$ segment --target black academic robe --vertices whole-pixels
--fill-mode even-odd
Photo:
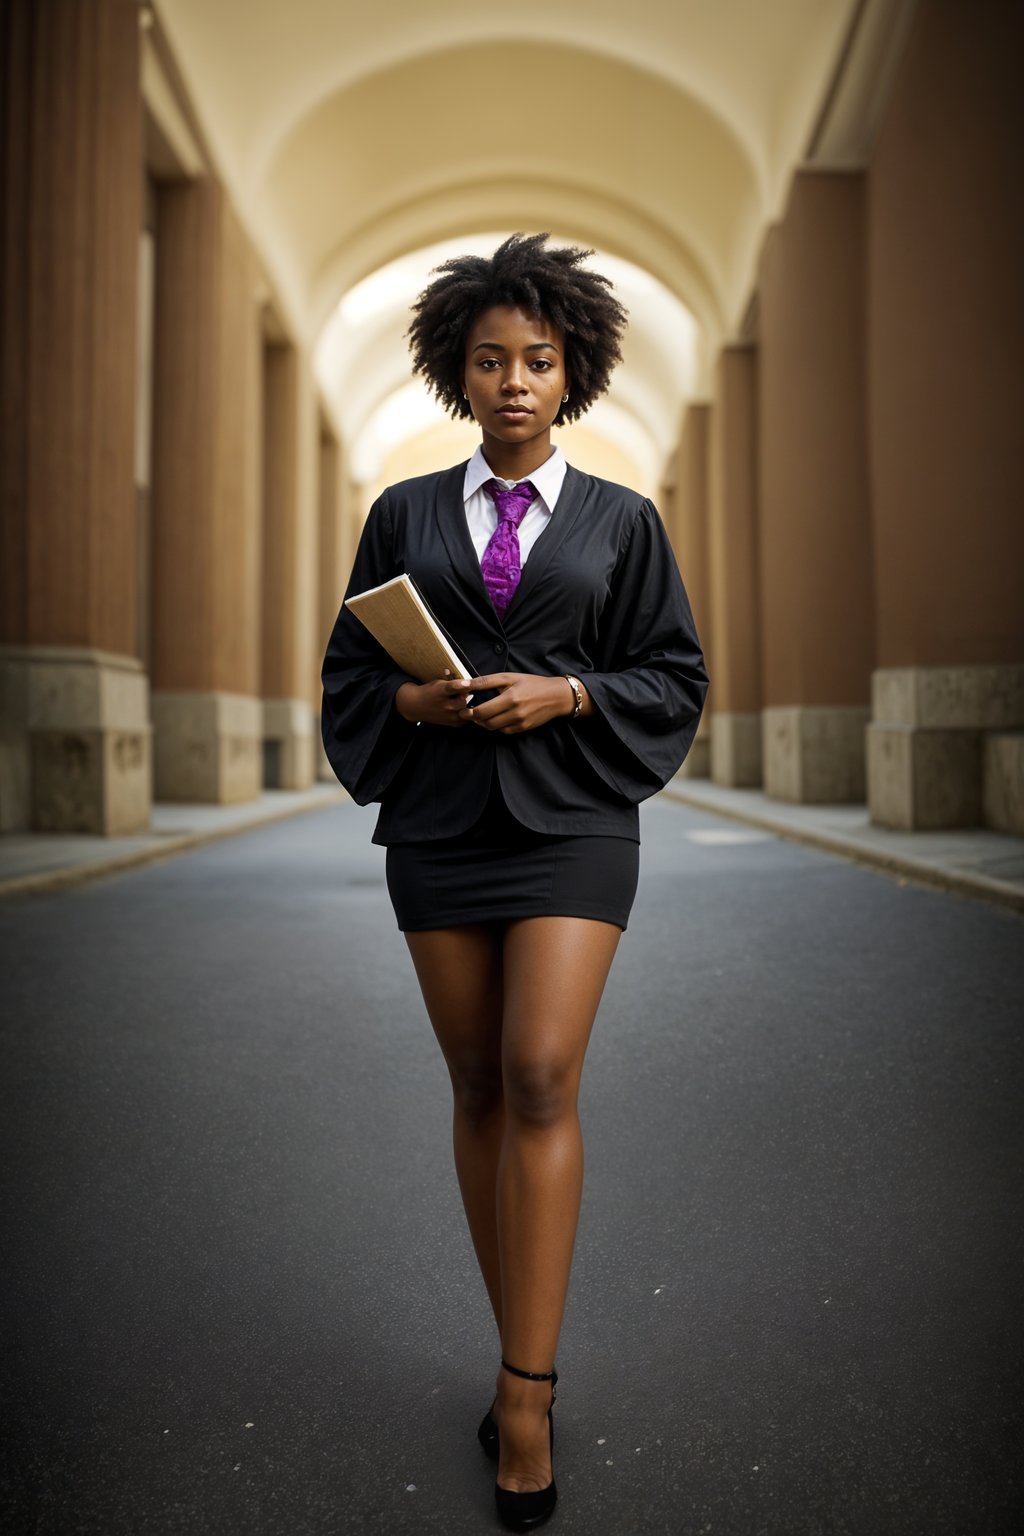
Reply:
[[[393,706],[399,685],[410,680],[347,608],[340,608],[323,662],[322,735],[327,756],[340,781],[358,803],[381,802],[374,843],[433,841],[470,828],[485,806],[495,772],[507,807],[522,824],[542,833],[638,837],[638,803],[661,788],[681,766],[696,732],[709,683],[688,599],[662,522],[652,503],[631,490],[568,468],[553,515],[529,553],[518,588],[503,619],[499,619],[484,584],[464,512],[464,464],[389,487],[370,510],[357,552],[346,597],[407,572],[475,675],[502,672],[579,675],[594,702],[593,716],[559,717],[531,731],[506,736],[472,724],[454,728],[406,722]]]

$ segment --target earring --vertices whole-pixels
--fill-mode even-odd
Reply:
[[[562,402],[564,403],[568,402],[569,398],[568,392],[562,396]]]

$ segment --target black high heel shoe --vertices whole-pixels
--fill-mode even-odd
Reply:
[[[532,1531],[546,1521],[554,1509],[557,1499],[557,1490],[553,1475],[552,1480],[545,1489],[520,1492],[504,1489],[495,1481],[495,1495],[498,1517],[507,1529],[517,1532]],[[552,1406],[555,1399],[555,1388],[558,1378],[556,1369],[546,1373],[532,1373],[510,1365],[502,1357],[501,1366],[512,1374],[532,1381],[552,1381]],[[553,1455],[554,1429],[552,1411],[549,1406],[548,1415],[550,1448]],[[487,1419],[495,1422],[489,1412],[477,1433],[490,1456],[483,1434]],[[495,1456],[497,1453],[498,1431],[495,1423],[494,1432]]]
[[[493,1415],[494,1401],[478,1427],[477,1437],[486,1455],[493,1461],[497,1461],[499,1456],[499,1434],[498,1427]]]

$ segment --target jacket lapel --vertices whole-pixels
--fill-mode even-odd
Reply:
[[[464,490],[466,461],[439,475],[437,486],[435,509],[439,529],[455,569],[492,624],[502,625],[488,594],[466,520]],[[556,506],[547,526],[532,548],[523,570],[519,585],[505,614],[504,627],[537,587],[556,552],[580,515],[586,499],[588,476],[568,465]]]
[[[470,535],[466,517],[464,491],[467,460],[451,469],[442,473],[437,484],[435,512],[440,532],[455,570],[477,603],[495,625],[499,622],[481,573],[479,561]]]
[[[528,560],[523,568],[520,583],[505,614],[505,626],[530,597],[541,581],[554,556],[580,515],[586,499],[588,476],[568,465],[567,469],[554,511],[546,527],[531,549]]]

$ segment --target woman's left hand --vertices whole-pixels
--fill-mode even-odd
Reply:
[[[496,697],[467,709],[466,717],[485,729],[511,734],[530,731],[556,717],[572,715],[575,709],[575,695],[565,677],[501,672],[472,679],[468,686],[472,692],[498,690]]]

